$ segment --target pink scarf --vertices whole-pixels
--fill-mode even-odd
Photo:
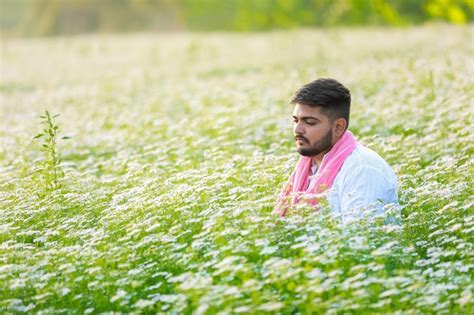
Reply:
[[[351,132],[347,130],[326,155],[324,156],[320,166],[315,176],[308,187],[312,163],[312,157],[301,156],[296,166],[287,183],[282,190],[278,201],[274,211],[284,217],[289,207],[293,206],[300,202],[301,197],[306,194],[319,194],[332,187],[336,176],[341,168],[346,159],[356,147],[357,143]],[[318,198],[309,198],[308,202],[313,206],[318,205]]]

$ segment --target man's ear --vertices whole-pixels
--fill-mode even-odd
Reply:
[[[346,129],[347,123],[345,119],[343,118],[338,118],[333,122],[334,134],[337,138],[341,137],[344,132]]]

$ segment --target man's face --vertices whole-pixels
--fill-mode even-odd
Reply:
[[[310,157],[325,153],[331,149],[333,145],[332,123],[329,118],[329,117],[322,113],[320,107],[312,107],[298,103],[295,106],[293,113],[294,125],[293,129],[298,153],[304,156],[308,156]]]

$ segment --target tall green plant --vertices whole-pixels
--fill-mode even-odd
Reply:
[[[42,183],[46,191],[51,191],[57,189],[61,186],[60,179],[65,175],[61,167],[61,161],[57,145],[57,141],[60,129],[58,125],[53,120],[60,115],[58,114],[52,116],[46,109],[45,114],[40,116],[39,117],[44,128],[41,133],[37,134],[33,139],[42,140],[41,146],[41,150],[44,154],[43,160],[39,163],[36,170],[40,175],[42,179]],[[65,136],[60,139],[69,139],[70,137]]]

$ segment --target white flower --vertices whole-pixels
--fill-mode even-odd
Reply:
[[[268,246],[264,247],[260,253],[262,255],[270,255],[278,251],[279,247],[277,246]]]
[[[118,289],[120,290],[117,290],[116,294],[109,300],[112,302],[114,302],[120,299],[122,299],[126,297],[128,293],[124,290],[122,289]]]
[[[275,311],[281,309],[284,305],[283,303],[279,302],[270,302],[263,304],[258,307],[259,310],[264,311],[270,311],[268,312]]]
[[[137,308],[145,308],[154,305],[156,302],[152,300],[140,299],[133,305],[133,306]]]

